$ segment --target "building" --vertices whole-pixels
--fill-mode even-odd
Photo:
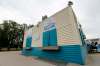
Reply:
[[[100,38],[95,38],[91,39],[87,39],[86,42],[91,44],[93,41],[95,43],[96,41],[99,45],[100,43]]]
[[[41,19],[43,19],[38,25],[33,27],[26,31],[25,31],[24,35],[24,39],[23,46],[22,54],[28,56],[36,56],[49,59],[49,60],[60,61],[67,62],[67,63],[69,62],[81,64],[85,64],[87,54],[86,51],[85,43],[84,38],[84,33],[82,32],[82,28],[80,26],[77,22],[76,16],[75,15],[71,6],[72,4],[72,2],[69,2],[67,7],[56,13],[50,17],[45,16]]]

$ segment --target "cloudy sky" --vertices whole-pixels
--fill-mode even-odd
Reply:
[[[45,15],[46,13],[49,17],[50,16],[60,10],[68,6],[67,5],[68,0],[0,0],[0,23],[2,23],[2,20],[7,19],[11,19],[17,21],[17,22],[23,24],[21,23],[33,24],[37,24],[38,21],[41,21],[41,16]],[[87,38],[100,38],[100,29],[99,31],[100,25],[99,27],[100,23],[100,10],[99,5],[100,7],[100,0],[70,0],[73,1],[74,4],[73,7],[74,10],[78,20],[82,25],[85,35],[86,33]]]

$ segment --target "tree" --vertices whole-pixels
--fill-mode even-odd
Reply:
[[[12,20],[4,20],[2,26],[3,24],[3,30],[0,26],[0,48],[4,48],[3,47],[10,49],[8,48],[14,47],[12,48],[17,47],[15,48],[20,47],[22,48],[23,40],[24,35],[23,37],[24,33],[24,30],[28,28],[27,24],[19,24],[16,22]],[[33,27],[33,25],[28,26],[31,27]]]
[[[6,21],[4,21],[3,25],[4,29],[2,31],[1,39],[2,37],[1,41],[2,39],[2,47],[8,47],[9,43],[9,40],[8,35],[10,27],[9,29],[9,23]]]
[[[24,30],[23,25],[21,25],[15,22],[16,21],[9,20],[10,30],[10,35],[9,33],[10,37],[10,40],[11,44],[9,45],[13,45],[11,46],[18,48],[16,47],[21,47],[22,46],[23,38],[23,34]]]
[[[2,42],[2,33],[3,35],[2,31],[3,32],[1,28],[0,29],[0,50],[3,43]]]

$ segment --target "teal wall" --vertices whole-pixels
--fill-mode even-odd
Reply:
[[[59,51],[44,51],[41,49],[37,47],[32,47],[32,50],[27,50],[24,48],[23,47],[22,53],[23,55],[30,56],[37,56],[42,58],[46,58],[50,60],[59,61],[67,62],[68,64],[68,62],[77,63],[82,65],[86,63],[85,62],[87,55],[86,45],[85,45],[82,32],[80,30],[80,35],[82,43],[83,44],[72,44],[74,45],[67,44],[64,46],[60,46]],[[43,41],[42,44],[43,42],[43,47],[50,46],[57,46],[57,36],[56,29],[52,29],[52,30],[44,32],[43,33]],[[32,37],[28,37],[26,41],[26,47],[31,47]]]
[[[57,34],[56,29],[52,29],[52,30],[44,32],[43,33],[43,40],[42,45],[43,43],[43,47],[50,46],[57,46]]]
[[[29,35],[26,39],[26,47],[29,48],[31,47],[32,39],[31,35],[30,37]]]
[[[28,56],[37,56],[42,58],[46,58],[50,60],[59,61],[68,62],[77,63],[82,65],[86,63],[85,62],[86,56],[85,57],[86,53],[84,50],[85,49],[81,49],[85,47],[78,45],[80,44],[77,45],[72,45],[60,46],[60,47],[59,51],[44,51],[41,49],[37,47],[33,47],[32,50],[27,50],[23,49],[22,54]]]

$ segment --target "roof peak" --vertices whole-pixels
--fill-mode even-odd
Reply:
[[[68,6],[72,6],[73,4],[73,2],[72,1],[68,1]]]

